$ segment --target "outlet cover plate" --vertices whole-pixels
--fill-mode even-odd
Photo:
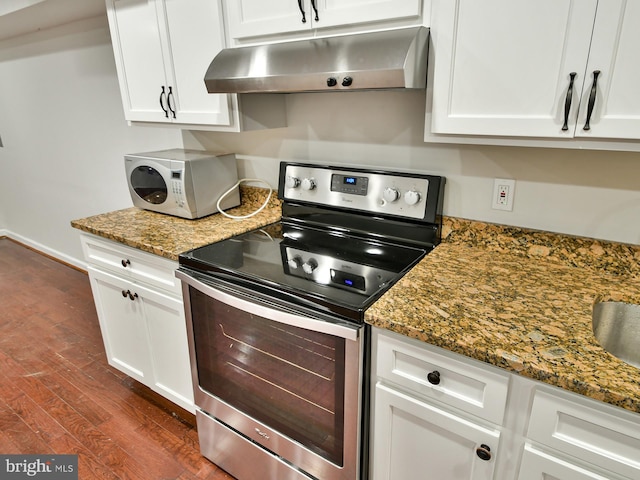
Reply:
[[[513,211],[513,202],[515,190],[515,179],[504,179],[496,178],[494,181],[494,186],[492,200],[492,209],[507,211]]]

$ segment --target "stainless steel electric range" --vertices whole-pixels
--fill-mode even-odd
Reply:
[[[177,276],[182,280],[201,450],[203,455],[239,479],[366,479],[369,331],[363,320],[366,309],[439,243],[445,178],[438,176],[347,167],[283,162],[280,167],[278,195],[283,201],[282,221],[181,255]]]

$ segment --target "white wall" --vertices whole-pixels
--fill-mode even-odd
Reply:
[[[68,225],[74,219],[131,206],[124,176],[123,155],[127,153],[182,146],[231,151],[240,154],[239,171],[244,176],[267,178],[275,187],[280,159],[368,165],[429,172],[447,176],[445,213],[449,215],[640,244],[640,154],[505,147],[443,146],[423,143],[424,92],[373,92],[288,95],[289,128],[240,134],[180,131],[172,128],[127,126],[124,120],[106,19],[100,17],[0,42],[0,136],[5,147],[0,148],[0,231],[70,262],[82,264],[77,231]],[[514,212],[493,211],[489,208],[493,177],[517,178]]]
[[[124,120],[106,17],[101,16],[33,34],[25,35],[0,42],[0,134],[4,147],[0,148],[0,228],[13,237],[73,264],[78,264],[82,257],[77,230],[70,228],[70,220],[132,206],[124,177],[123,154],[182,145],[180,132],[174,129],[129,127]]]
[[[270,131],[229,134],[195,132],[185,133],[185,144],[194,148],[200,146],[217,151],[223,150],[236,152],[246,158],[240,167],[247,176],[264,175],[276,185],[278,159],[376,166],[427,172],[445,176],[447,180],[444,210],[447,215],[631,243],[640,244],[640,153],[537,148],[444,145],[423,143],[425,93],[416,92],[397,92],[354,92],[303,94],[287,95],[290,128]],[[494,178],[516,178],[516,186],[513,213],[490,209]]]

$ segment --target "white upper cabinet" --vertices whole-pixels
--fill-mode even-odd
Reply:
[[[212,0],[107,0],[107,10],[126,120],[132,121],[155,122],[175,122],[183,124],[208,125],[228,125],[232,122],[228,95],[207,93],[204,83],[204,74],[212,59],[224,47],[224,35],[219,3]]]
[[[640,45],[640,2],[631,0],[600,0],[594,26],[589,59],[586,70],[586,80],[582,92],[578,123],[575,135],[582,137],[611,138],[640,139],[640,90],[638,80],[640,73],[640,62],[638,62],[638,49]],[[589,109],[589,99],[593,86],[593,76],[596,71],[600,72],[595,90],[595,100],[590,122],[590,129],[584,130]]]
[[[210,0],[164,0],[166,24],[168,28],[167,47],[171,53],[169,62],[173,65],[174,79],[177,91],[176,105],[180,123],[202,123],[226,125],[230,123],[229,96],[225,94],[209,94],[204,85],[204,75],[214,56],[224,48],[224,32],[219,2]]]
[[[236,39],[305,31],[318,28],[325,28],[373,22],[383,22],[404,18],[419,18],[422,10],[422,0],[301,0],[297,1],[291,0],[226,0],[225,4],[231,38]]]
[[[224,22],[222,16],[222,0],[106,0],[107,11],[125,116],[129,122],[149,122],[172,123],[192,129],[227,131],[233,132],[286,126],[286,108],[283,96],[271,95],[267,97],[258,95],[241,97],[227,94],[208,94],[204,82],[204,76],[212,60],[225,47]]]
[[[310,1],[306,0],[300,2],[300,8],[296,8],[296,2],[288,0],[271,0],[266,2],[258,0],[225,0],[226,15],[229,23],[230,37],[235,38],[242,38],[305,30],[309,30],[311,24],[309,15]]]
[[[441,134],[568,139],[578,137],[640,139],[640,91],[635,80],[640,72],[635,51],[640,43],[640,2],[619,0],[433,0],[431,34],[433,47],[431,123],[427,122],[427,134]],[[593,87],[595,71],[601,72],[597,75],[597,86]],[[583,129],[591,112],[588,130]]]

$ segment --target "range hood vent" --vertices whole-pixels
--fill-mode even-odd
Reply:
[[[393,30],[319,38],[281,43],[224,49],[212,61],[205,76],[205,83],[209,93],[280,93],[385,89],[424,89],[426,85],[427,58],[429,29],[425,27],[413,27]]]

